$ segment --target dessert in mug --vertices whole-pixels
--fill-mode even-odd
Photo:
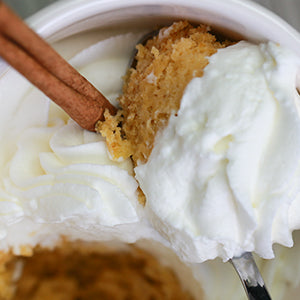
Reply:
[[[254,251],[264,258],[272,258],[276,251],[275,260],[258,262],[272,295],[282,296],[289,284],[298,284],[299,272],[295,266],[299,243],[299,233],[294,234],[295,246],[289,249],[282,246],[292,246],[291,231],[299,228],[297,213],[298,177],[297,150],[300,125],[296,102],[300,100],[295,87],[296,72],[300,64],[299,58],[288,50],[273,43],[255,45],[245,42],[219,42],[205,25],[194,28],[186,22],[178,22],[163,30],[144,47],[139,45],[136,69],[129,72],[120,102],[121,108],[117,117],[106,116],[106,121],[98,125],[103,136],[83,130],[55,105],[11,69],[1,78],[0,85],[3,97],[9,97],[9,101],[1,101],[0,136],[2,141],[1,154],[1,235],[0,246],[2,253],[2,299],[52,299],[57,296],[63,299],[91,299],[95,297],[106,299],[197,299],[243,299],[244,294],[234,271],[219,259],[226,260],[242,251]],[[132,50],[142,34],[129,33],[104,39],[73,57],[71,62],[114,103],[121,93],[121,76],[125,74]],[[18,90],[11,89],[11,83],[18,84]]]

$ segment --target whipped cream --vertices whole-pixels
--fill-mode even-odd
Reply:
[[[80,239],[86,241],[119,241],[129,243],[137,242],[137,246],[149,251],[165,264],[173,268],[183,284],[197,299],[214,300],[222,298],[236,300],[243,300],[245,296],[239,280],[231,266],[223,263],[218,259],[200,264],[190,263],[183,265],[174,254],[181,255],[194,249],[193,237],[187,233],[174,234],[181,231],[173,228],[173,224],[153,212],[150,197],[145,209],[138,204],[136,192],[137,183],[133,176],[131,160],[115,162],[110,159],[105,142],[100,135],[85,131],[76,124],[62,111],[13,70],[9,70],[0,79],[0,141],[0,251],[11,250],[17,254],[24,251],[24,246],[33,247],[38,244],[49,247],[55,246],[62,235],[71,240]],[[71,59],[72,64],[114,103],[121,90],[122,78],[126,71],[129,57],[140,35],[127,34],[106,39],[87,48]],[[295,264],[299,259],[300,236],[299,231],[294,233],[296,244],[291,250],[275,244],[276,259],[268,261],[258,259],[259,266],[267,285],[276,299],[281,299],[288,285],[300,283],[300,269]],[[294,214],[290,211],[291,228],[299,228],[297,213],[298,205],[295,200],[292,204]],[[226,148],[226,140],[217,147],[222,154]],[[175,244],[174,240],[183,239],[182,245]],[[156,231],[147,220],[152,220]],[[161,170],[156,168],[158,175]],[[161,237],[157,230],[166,238]],[[19,87],[12,90],[12,86]]]
[[[135,168],[136,176],[147,199],[146,210],[154,226],[171,244],[175,252],[184,260],[190,262],[201,262],[219,257],[225,261],[246,251],[254,251],[265,259],[275,257],[271,245],[278,243],[289,247],[293,246],[292,230],[300,227],[299,219],[300,199],[300,125],[299,108],[300,98],[295,86],[300,64],[300,59],[288,50],[274,43],[255,45],[245,42],[241,42],[221,50],[211,57],[202,77],[193,79],[187,87],[182,99],[180,110],[170,118],[168,126],[157,135],[154,148],[147,163]]]
[[[136,192],[138,185],[133,176],[133,168],[130,159],[116,163],[110,159],[104,138],[99,134],[89,132],[81,128],[60,109],[13,70],[9,70],[0,80],[1,99],[0,120],[0,138],[1,142],[0,157],[0,251],[12,248],[15,253],[20,253],[20,247],[40,244],[53,246],[61,236],[68,236],[69,240],[76,239],[99,241],[116,239],[128,242],[134,242],[141,237],[147,237],[147,232],[153,230],[147,224],[143,225],[142,216],[143,212],[138,202]],[[126,72],[129,58],[141,34],[125,34],[106,39],[87,48],[71,59],[71,63],[77,68],[100,90],[113,102],[122,90],[122,77]],[[14,84],[19,89],[11,89]]]

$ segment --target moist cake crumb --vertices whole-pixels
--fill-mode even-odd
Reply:
[[[35,253],[32,257],[22,258],[23,268],[23,272],[17,284],[16,294],[12,300],[46,300],[50,299],[69,300],[90,300],[94,299],[111,300],[127,300],[149,299],[158,300],[162,299],[171,300],[192,300],[190,294],[182,289],[179,281],[171,269],[164,266],[150,254],[140,249],[133,246],[123,250],[114,250],[98,245],[91,245],[76,243],[65,243],[63,247],[59,247],[53,250],[41,249],[35,249]]]
[[[214,35],[209,32],[209,26],[203,25],[195,27],[186,21],[179,21],[168,27],[162,28],[157,36],[147,41],[146,45],[138,45],[136,59],[137,63],[135,69],[131,68],[126,76],[122,94],[119,99],[121,110],[116,116],[105,115],[105,121],[97,123],[97,131],[106,137],[109,150],[114,160],[131,157],[135,165],[146,162],[152,150],[155,137],[158,131],[165,127],[171,114],[176,114],[180,106],[180,102],[185,88],[192,78],[202,76],[204,68],[208,63],[208,58],[219,49],[227,46],[229,42],[219,42]]]

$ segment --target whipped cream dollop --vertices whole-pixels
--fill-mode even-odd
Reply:
[[[271,42],[258,45],[254,45],[247,42],[240,42],[232,46],[220,50],[211,57],[202,77],[193,79],[185,90],[179,111],[171,116],[167,127],[157,135],[154,148],[147,163],[135,168],[136,176],[147,199],[146,210],[154,226],[171,244],[175,252],[187,262],[201,262],[218,257],[226,260],[245,251],[254,251],[264,258],[274,258],[272,246],[275,242],[288,247],[293,246],[292,231],[300,226],[299,210],[300,206],[300,125],[299,108],[300,98],[296,88],[296,79],[300,64],[299,57],[277,44]]]
[[[34,246],[38,244],[54,246],[61,236],[67,236],[69,240],[76,239],[98,241],[117,239],[128,242],[134,242],[141,237],[147,237],[148,226],[142,224],[142,210],[138,203],[136,190],[138,185],[133,176],[133,168],[130,160],[115,162],[110,159],[105,140],[102,136],[82,129],[44,95],[13,70],[8,70],[0,80],[1,102],[0,123],[0,251],[12,248],[15,253],[20,253],[25,246]],[[77,68],[100,90],[113,102],[122,91],[122,77],[126,72],[130,55],[140,35],[130,33],[105,39],[88,47],[71,59],[71,63]]]

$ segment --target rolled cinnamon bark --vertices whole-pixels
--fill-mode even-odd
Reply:
[[[52,100],[68,113],[68,115],[78,123],[82,127],[88,130],[95,131],[95,124],[100,120],[104,120],[104,112],[107,108],[111,114],[116,114],[116,109],[93,85],[68,63],[48,44],[42,39],[32,30],[2,2],[0,2],[0,56],[43,92]]]

